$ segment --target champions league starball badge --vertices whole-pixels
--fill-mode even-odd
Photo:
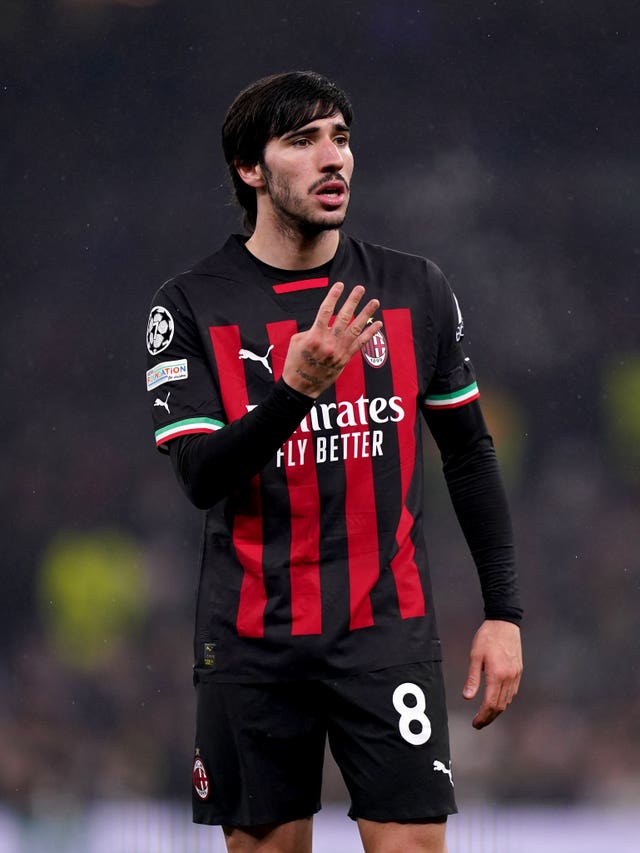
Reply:
[[[162,306],[154,306],[151,310],[148,324],[146,337],[147,349],[151,355],[156,355],[165,350],[170,344],[172,340],[174,332],[174,321],[170,312]]]

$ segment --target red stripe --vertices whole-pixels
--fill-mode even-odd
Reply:
[[[321,634],[322,630],[322,616],[319,557],[320,527],[320,501],[312,433],[297,432],[291,438],[293,455],[296,465],[284,466],[290,501],[291,522],[290,571],[292,624],[291,635]],[[296,321],[285,321],[266,325],[270,343],[274,345],[272,361],[275,382],[280,378],[290,339],[297,331]],[[300,447],[304,447],[304,463],[300,464]],[[287,458],[287,444],[285,444],[283,465]],[[307,442],[303,446],[298,442]]]
[[[251,482],[251,511],[235,514],[232,537],[237,557],[244,571],[240,592],[236,625],[239,636],[264,637],[264,613],[267,601],[263,571],[263,542],[260,479],[257,475]],[[238,326],[220,326],[209,329],[219,375],[222,399],[228,422],[237,419],[246,413],[249,402],[243,361],[237,356],[242,345]]]
[[[279,284],[273,286],[274,293],[281,294],[317,288],[327,287],[329,282],[328,277],[321,277],[319,278],[307,279]]]
[[[350,629],[367,627],[374,624],[370,593],[379,578],[379,555],[373,474],[371,458],[366,456],[355,457],[350,451],[344,461],[346,484],[345,500],[350,598]],[[339,412],[341,401],[350,401],[353,405],[361,397],[366,397],[363,362],[361,357],[351,359],[335,384],[336,400]],[[341,428],[342,435],[359,430],[352,427],[346,426]],[[367,430],[360,427],[360,436]]]
[[[402,618],[424,616],[426,607],[423,590],[415,558],[415,550],[410,534],[415,521],[406,504],[409,489],[416,465],[416,448],[415,427],[418,384],[410,309],[394,309],[382,311],[392,374],[394,393],[402,398],[406,416],[397,424],[401,480],[402,510],[396,536],[398,551],[390,563],[396,585],[399,607]]]

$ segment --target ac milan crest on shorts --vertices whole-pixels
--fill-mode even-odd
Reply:
[[[192,773],[192,777],[194,792],[201,801],[206,801],[209,796],[210,788],[208,775],[203,761],[200,755],[200,750],[196,748]]]

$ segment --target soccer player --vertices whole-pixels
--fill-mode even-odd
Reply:
[[[193,781],[193,816],[197,823],[222,825],[229,851],[310,853],[313,814],[319,810],[323,756],[326,738],[345,780],[366,853],[444,853],[446,816],[456,811],[438,638],[422,522],[423,501],[421,423],[424,417],[440,449],[447,486],[478,570],[486,615],[474,638],[463,696],[474,699],[484,678],[483,698],[472,724],[479,729],[493,721],[515,697],[522,670],[519,627],[521,617],[508,508],[492,443],[481,413],[473,367],[462,351],[463,321],[458,304],[441,271],[431,261],[355,240],[341,231],[349,203],[354,160],[350,145],[352,107],[346,95],[329,80],[313,72],[290,72],[261,79],[240,93],[227,112],[222,134],[224,152],[249,236],[232,235],[219,251],[167,283],[156,293],[149,318],[147,383],[159,449],[169,455],[180,484],[205,517],[194,643],[197,711]]]

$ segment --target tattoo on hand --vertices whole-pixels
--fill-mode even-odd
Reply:
[[[309,351],[304,350],[302,353],[302,356],[307,363],[312,367],[317,367],[322,363],[318,359],[313,356]]]
[[[300,376],[306,381],[315,386],[320,385],[320,380],[316,377],[309,374],[298,368],[297,367],[296,373]]]
[[[311,352],[305,350],[302,352],[302,356],[311,367],[321,367],[327,369],[331,369],[334,373],[338,367],[338,362],[329,357],[321,360],[313,356]]]

